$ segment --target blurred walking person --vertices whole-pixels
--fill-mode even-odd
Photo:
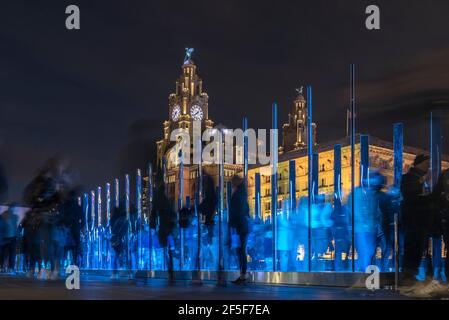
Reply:
[[[229,215],[229,224],[232,229],[234,229],[239,241],[239,247],[237,250],[239,260],[240,272],[240,277],[236,279],[233,283],[238,284],[245,284],[247,280],[246,272],[247,274],[247,243],[249,231],[249,221],[250,217],[249,212],[249,207],[247,197],[247,193],[242,178],[235,174],[231,181],[233,190],[230,202]]]
[[[2,231],[0,231],[2,238],[1,242],[2,244],[2,250],[0,259],[0,263],[3,267],[8,260],[8,263],[5,268],[6,272],[11,274],[15,273],[16,249],[17,245],[18,229],[18,216],[16,213],[17,205],[13,203],[14,204],[10,204],[8,210],[3,213],[0,217],[1,221],[2,219],[1,225]]]
[[[380,201],[383,194],[381,191],[385,183],[385,177],[377,171],[371,171],[368,177],[362,181],[362,186],[355,189],[354,229],[355,233],[355,243],[353,246],[357,252],[358,256],[356,263],[356,271],[361,272],[365,272],[367,267],[373,264],[376,253],[377,242],[379,233],[382,223],[382,213],[380,209]],[[347,208],[349,216],[351,216],[351,211],[352,195],[349,196]]]
[[[72,263],[80,267],[81,251],[81,234],[83,214],[82,207],[78,203],[78,199],[76,190],[71,190],[68,195],[68,199],[64,203],[62,207],[62,212],[65,225],[68,229],[66,245],[66,251],[72,253]]]
[[[401,191],[403,199],[401,205],[401,220],[404,233],[404,278],[406,285],[411,286],[414,282],[414,285],[406,290],[412,290],[422,285],[425,280],[425,274],[420,270],[423,258],[427,249],[427,245],[430,231],[429,197],[426,191],[425,182],[430,166],[430,158],[426,155],[418,155],[415,159],[413,165],[407,173],[402,178],[401,187]]]
[[[36,262],[38,265],[38,271],[40,271],[41,267],[40,247],[39,226],[40,221],[38,216],[35,212],[30,210],[26,214],[24,218],[21,223],[23,230],[23,242],[25,258],[27,269],[27,277],[34,277]]]
[[[63,259],[67,233],[65,228],[64,223],[63,217],[59,214],[50,217],[52,218],[50,227],[50,231],[48,245],[47,249],[51,267],[50,279],[55,280],[59,279],[60,275],[61,267],[61,260]]]
[[[177,216],[173,208],[171,203],[166,194],[163,180],[160,175],[156,180],[156,187],[151,216],[152,221],[157,221],[159,218],[159,223],[158,238],[159,242],[164,249],[164,255],[167,260],[168,272],[168,280],[170,285],[174,281],[174,277],[173,254],[175,250],[174,237],[174,233],[177,222]]]
[[[446,245],[446,249],[449,239],[449,170],[447,170],[440,176],[431,196],[431,200],[430,213],[432,213],[431,221],[432,249],[432,257],[433,277],[431,282],[425,286],[418,287],[409,294],[414,297],[429,298],[436,294],[447,293],[449,288],[447,284],[446,274],[447,270],[447,252],[446,255],[446,260],[443,260],[442,255],[442,240]]]
[[[127,254],[126,249],[127,240],[129,224],[127,220],[126,211],[126,200],[123,196],[119,203],[119,206],[113,210],[110,222],[111,226],[111,245],[114,251],[113,266],[112,274],[111,279],[118,279],[118,271],[121,266],[121,260],[123,259],[123,255]],[[126,259],[127,262],[127,256]]]

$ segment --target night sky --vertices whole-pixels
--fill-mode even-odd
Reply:
[[[345,137],[348,100],[349,63],[357,64],[357,131],[392,141],[392,124],[400,120],[405,123],[405,145],[428,148],[428,113],[433,107],[447,113],[449,97],[449,0],[332,1],[328,0],[262,1],[193,1],[108,0],[34,1],[3,1],[0,5],[0,161],[5,168],[10,186],[10,199],[20,200],[23,187],[29,182],[46,159],[56,155],[70,159],[79,184],[91,189],[127,172],[134,174],[137,167],[143,167],[155,155],[155,140],[162,138],[162,122],[168,118],[168,98],[181,71],[185,46],[196,48],[193,57],[210,98],[209,113],[212,120],[232,128],[241,127],[242,117],[247,115],[251,128],[269,128],[271,120],[271,102],[279,102],[280,121],[284,123],[295,96],[294,88],[311,83],[314,89],[314,119],[318,127],[318,143]],[[371,4],[379,5],[381,12],[381,31],[368,31],[365,27],[365,8]],[[71,4],[79,5],[81,12],[81,30],[70,31],[65,28],[65,7]],[[448,142],[444,141],[445,153],[449,153]]]

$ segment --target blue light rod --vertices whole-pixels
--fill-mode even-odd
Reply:
[[[278,154],[278,124],[277,103],[275,102],[272,106],[272,125],[273,135],[271,145],[271,156],[272,160],[271,177],[272,190],[271,201],[272,213],[271,211],[272,223],[272,245],[273,265],[272,267],[273,271],[277,271],[277,249],[276,245],[277,243],[276,239],[277,235],[277,225],[276,221],[277,217],[277,207],[278,203],[277,188],[277,176]]]
[[[308,108],[307,131],[308,136],[307,143],[308,165],[308,267],[309,273],[311,270],[311,254],[312,256],[311,239],[312,235],[311,232],[312,202],[313,190],[314,186],[313,185],[313,136],[312,127],[313,119],[312,86],[308,85],[307,88],[307,110]]]

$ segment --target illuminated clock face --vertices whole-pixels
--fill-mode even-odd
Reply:
[[[172,110],[172,120],[176,122],[177,121],[179,120],[181,114],[181,110],[179,105],[175,105]]]
[[[201,107],[197,104],[196,104],[192,106],[190,110],[190,114],[195,121],[201,121],[203,118],[203,111]]]

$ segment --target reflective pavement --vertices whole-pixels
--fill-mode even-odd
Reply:
[[[65,286],[65,279],[56,281],[31,279],[21,276],[0,275],[0,299],[35,299],[39,300],[46,299],[59,299],[68,300],[72,299],[93,300],[150,300],[154,299],[175,300],[380,300],[392,300],[405,299],[407,298],[390,290],[381,290],[373,292],[364,289],[348,288],[314,287],[248,285],[240,286],[229,283],[226,287],[218,286],[213,282],[206,282],[201,286],[194,285],[189,281],[177,281],[172,285],[167,285],[167,281],[162,279],[134,280],[129,281],[125,278],[114,280],[100,276],[81,276],[80,290],[67,290]]]

